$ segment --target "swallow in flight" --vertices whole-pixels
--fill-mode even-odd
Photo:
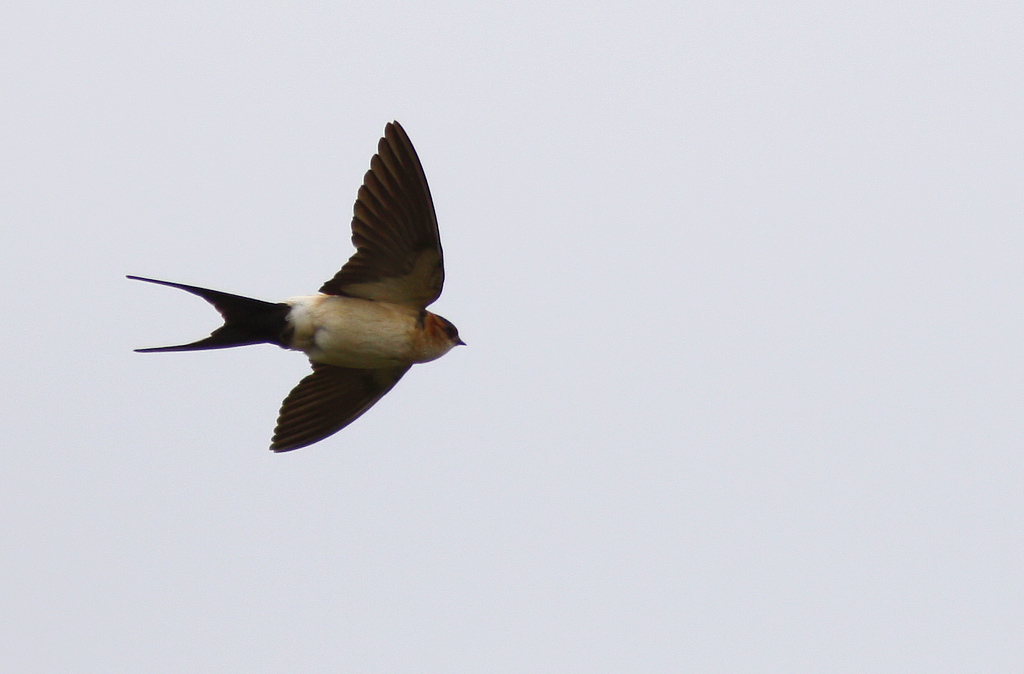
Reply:
[[[351,236],[356,251],[341,270],[314,294],[272,303],[183,284],[133,276],[127,278],[178,288],[205,299],[217,309],[225,322],[208,337],[189,344],[136,350],[140,352],[191,351],[267,343],[306,353],[314,370],[293,389],[283,402],[270,449],[276,452],[291,451],[321,441],[354,421],[391,389],[413,364],[435,360],[462,342],[453,323],[425,309],[442,293],[444,270],[437,222],[426,178],[417,155],[404,129],[396,122],[388,124],[356,198]]]

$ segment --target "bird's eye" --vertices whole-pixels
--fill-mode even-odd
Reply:
[[[437,323],[448,339],[453,340],[458,340],[458,329],[449,321],[442,317],[434,315],[436,319],[436,325]]]

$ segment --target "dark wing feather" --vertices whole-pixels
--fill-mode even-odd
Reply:
[[[441,293],[444,278],[443,259],[436,218],[426,178],[417,155],[406,133],[396,121],[388,124],[357,196],[352,224],[352,241],[357,250],[337,275],[322,286],[319,292],[406,304],[421,309],[435,301]]]
[[[283,402],[270,449],[276,452],[288,451],[307,446],[325,438],[347,426],[365,412],[393,387],[410,366],[380,369],[356,369],[313,363],[313,372],[300,381]]]

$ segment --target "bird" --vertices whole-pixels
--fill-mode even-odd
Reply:
[[[464,343],[452,322],[425,309],[441,295],[444,279],[444,265],[436,215],[426,177],[415,149],[401,125],[396,121],[388,123],[357,194],[351,228],[355,252],[335,276],[326,281],[316,294],[293,297],[282,302],[268,302],[191,285],[131,275],[126,278],[185,290],[209,302],[220,314],[224,323],[207,337],[188,344],[138,349],[142,353],[206,350],[266,343],[307,354],[313,370],[284,398],[269,449],[284,453],[314,444],[350,425],[393,388],[412,365],[437,359]]]

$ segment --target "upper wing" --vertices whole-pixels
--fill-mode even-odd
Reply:
[[[421,309],[436,300],[441,293],[444,276],[442,252],[435,213],[426,179],[417,155],[406,133],[396,121],[386,125],[384,137],[379,141],[378,152],[371,160],[371,165],[358,192],[352,224],[352,241],[357,250],[337,275],[322,286],[319,292],[406,304]]]
[[[387,393],[408,370],[409,366],[380,369],[354,369],[312,362],[313,372],[300,381],[283,402],[271,446],[274,452],[289,451],[310,445],[340,430],[355,420]]]

